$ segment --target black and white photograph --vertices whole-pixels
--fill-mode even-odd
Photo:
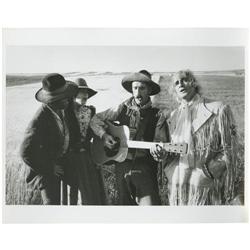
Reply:
[[[156,209],[176,211],[180,208],[203,209],[203,214],[211,208],[241,208],[246,209],[245,170],[245,80],[246,48],[243,44],[231,42],[214,44],[167,42],[146,44],[106,43],[104,38],[103,44],[78,43],[52,44],[44,42],[40,44],[10,43],[6,42],[4,51],[5,87],[5,146],[4,191],[5,209],[13,207],[55,207],[58,211],[66,207],[115,209],[142,206],[146,211],[149,206]],[[181,30],[173,31],[165,29],[166,38],[172,32],[181,36]],[[140,33],[153,36],[152,30],[145,30]],[[82,36],[94,35],[84,30],[80,30]],[[243,213],[238,220],[243,222],[245,217]],[[105,36],[105,31],[100,31],[100,38]],[[194,39],[195,33],[195,28],[190,38]],[[204,29],[203,33],[212,32]],[[30,33],[26,28],[24,34]],[[41,32],[37,28],[34,33]]]

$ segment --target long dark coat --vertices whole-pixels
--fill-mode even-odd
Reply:
[[[25,132],[24,139],[21,145],[20,153],[23,160],[29,167],[29,171],[27,175],[26,180],[28,183],[38,176],[45,176],[49,177],[53,176],[54,172],[54,165],[58,163],[61,159],[63,155],[63,146],[64,138],[58,126],[54,116],[50,110],[47,105],[42,105],[33,118]],[[74,119],[72,120],[71,114],[66,109],[65,116],[70,122],[69,124],[70,138],[70,145],[78,145],[75,141],[79,138],[76,134],[77,130],[77,126],[71,125],[74,124]]]

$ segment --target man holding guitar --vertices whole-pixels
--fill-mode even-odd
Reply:
[[[141,70],[141,71],[124,77],[122,81],[122,85],[128,92],[132,93],[132,97],[122,103],[115,109],[109,109],[95,115],[92,120],[90,125],[97,136],[101,138],[104,144],[107,148],[112,150],[117,148],[117,139],[111,135],[107,129],[107,122],[112,122],[117,121],[121,125],[125,125],[129,127],[130,140],[139,141],[151,142],[154,140],[155,130],[159,117],[159,110],[152,107],[150,96],[155,95],[160,92],[160,88],[158,84],[151,80],[151,74],[145,70]],[[157,177],[157,164],[152,157],[148,149],[143,149],[129,148],[125,161],[117,163],[115,169],[118,192],[119,200],[119,205],[159,205],[160,201],[158,192]]]

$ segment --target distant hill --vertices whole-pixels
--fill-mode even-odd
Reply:
[[[25,73],[21,74],[7,74],[6,77],[6,86],[8,87],[34,83],[41,82],[42,78],[48,73],[31,74]],[[95,76],[108,75],[110,76],[115,75],[113,76],[120,75],[126,75],[132,72],[97,72],[91,71],[93,72],[71,72],[63,73],[63,74],[66,78],[69,77],[74,77]],[[239,69],[235,70],[215,71],[194,71],[194,74],[199,75],[222,75],[241,76],[245,77],[245,70],[243,69]],[[153,75],[157,75],[161,76],[168,75],[173,73],[175,72],[152,72]]]
[[[6,85],[7,87],[21,85],[34,83],[39,82],[41,82],[42,78],[47,74],[10,74],[6,75]]]
[[[228,75],[243,76],[245,75],[245,70],[243,69],[239,69],[235,70],[231,70],[217,71],[198,71],[194,72],[194,74],[203,75]]]

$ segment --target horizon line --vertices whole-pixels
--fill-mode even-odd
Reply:
[[[84,74],[97,73],[101,74],[106,73],[125,74],[136,72],[134,71],[77,71],[63,72],[57,71],[60,72],[62,74],[67,74],[80,73]],[[191,70],[193,72],[222,72],[239,71],[245,71],[244,67],[239,69],[233,69],[215,70]],[[54,73],[58,73],[56,72],[9,72],[7,73],[6,71],[6,75],[17,74],[35,74],[40,75]],[[177,71],[153,71],[149,72],[152,74],[161,73],[171,73],[178,72],[179,70]],[[183,70],[188,70],[190,69],[180,69]]]

